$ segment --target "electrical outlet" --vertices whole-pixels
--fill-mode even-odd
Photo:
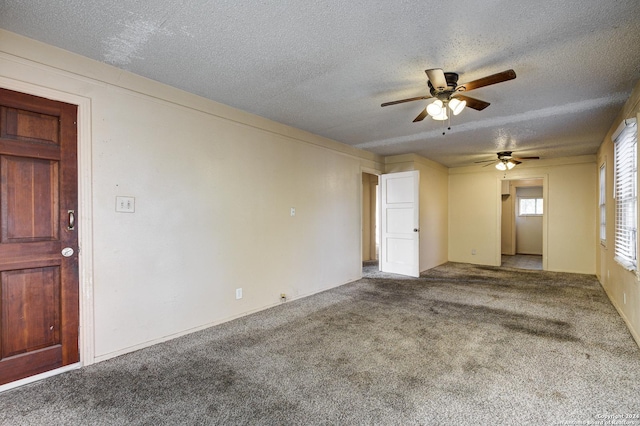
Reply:
[[[236,291],[236,299],[242,299],[243,295],[243,291],[242,288],[237,288]]]
[[[296,215],[296,211],[295,207],[291,207],[290,210],[290,216],[293,217]]]
[[[476,255],[476,249],[472,249],[471,252],[472,255]]]

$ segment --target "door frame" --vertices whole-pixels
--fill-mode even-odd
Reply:
[[[543,214],[542,245],[542,270],[548,270],[548,215],[549,204],[548,189],[548,174],[535,174],[521,173],[515,173],[511,170],[506,178],[502,176],[497,178],[497,188],[496,192],[497,208],[497,218],[496,265],[500,266],[502,263],[502,231],[501,227],[502,223],[502,182],[506,180],[511,181],[519,180],[538,179],[542,179],[544,213]],[[513,225],[515,228],[515,221]]]
[[[360,228],[359,249],[359,253],[358,257],[360,264],[360,271],[362,271],[362,262],[363,240],[363,221],[362,217],[363,213],[363,201],[364,197],[363,193],[362,176],[364,173],[377,176],[380,182],[380,177],[383,173],[383,171],[367,167],[361,166],[359,176],[359,206]],[[380,229],[376,229],[376,235],[374,235],[374,239],[378,237],[380,233]],[[378,184],[377,196],[379,200],[380,194],[380,189]],[[380,218],[381,212],[380,211],[376,211],[376,215]],[[361,272],[359,277],[362,277],[362,272]],[[379,266],[380,269],[380,263]]]
[[[364,185],[361,178],[360,189],[360,201],[361,233],[361,254],[365,248],[363,243],[364,229],[364,199],[365,195],[364,190]],[[381,172],[376,170],[370,169],[361,168],[361,177],[365,175],[375,176],[378,180],[378,184],[375,191],[376,195],[376,199],[379,199],[379,186],[378,188]],[[375,247],[375,243],[379,233],[379,231],[373,222],[372,228],[376,229],[370,236],[372,243],[370,243],[369,251],[371,252],[371,246]],[[379,217],[380,213],[379,209],[377,209],[374,204],[370,212],[374,213],[374,218]]]
[[[91,102],[90,98],[84,97],[29,83],[0,76],[0,87],[11,90],[67,103],[77,105],[77,129],[78,207],[79,213],[78,222],[79,290],[80,327],[79,336],[80,362],[23,379],[0,386],[0,392],[10,389],[67,371],[95,363],[94,346],[93,261],[92,208],[92,182]]]

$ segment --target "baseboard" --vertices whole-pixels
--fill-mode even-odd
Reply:
[[[609,300],[614,307],[625,323],[636,344],[640,347],[640,336],[631,323],[628,319],[624,312],[616,302],[609,292],[608,292],[606,287],[599,281]]]

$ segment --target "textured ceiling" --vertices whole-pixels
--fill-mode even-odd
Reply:
[[[491,158],[499,150],[514,150],[517,155],[548,157],[594,154],[640,75],[640,0],[582,0],[544,1],[516,0],[452,1],[326,0],[319,2],[288,0],[273,1],[215,0],[206,1],[0,0],[0,27],[115,66],[249,112],[379,154],[389,155],[413,152],[451,167]],[[411,122],[424,108],[428,101],[418,101],[380,108],[384,102],[427,94],[427,68],[439,68],[460,74],[460,83],[514,68],[518,78],[467,93],[492,104],[480,112],[468,108],[452,119],[450,132],[442,136],[442,123],[428,118],[418,123]]]

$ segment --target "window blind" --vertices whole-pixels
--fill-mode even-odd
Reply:
[[[606,246],[606,164],[604,163],[600,166],[599,181],[599,203],[600,229],[600,240],[601,244]]]
[[[615,166],[615,188],[614,195],[616,199],[615,206],[615,260],[627,269],[636,271],[637,265],[637,181],[637,127],[635,119],[623,120],[623,124],[614,134]]]

